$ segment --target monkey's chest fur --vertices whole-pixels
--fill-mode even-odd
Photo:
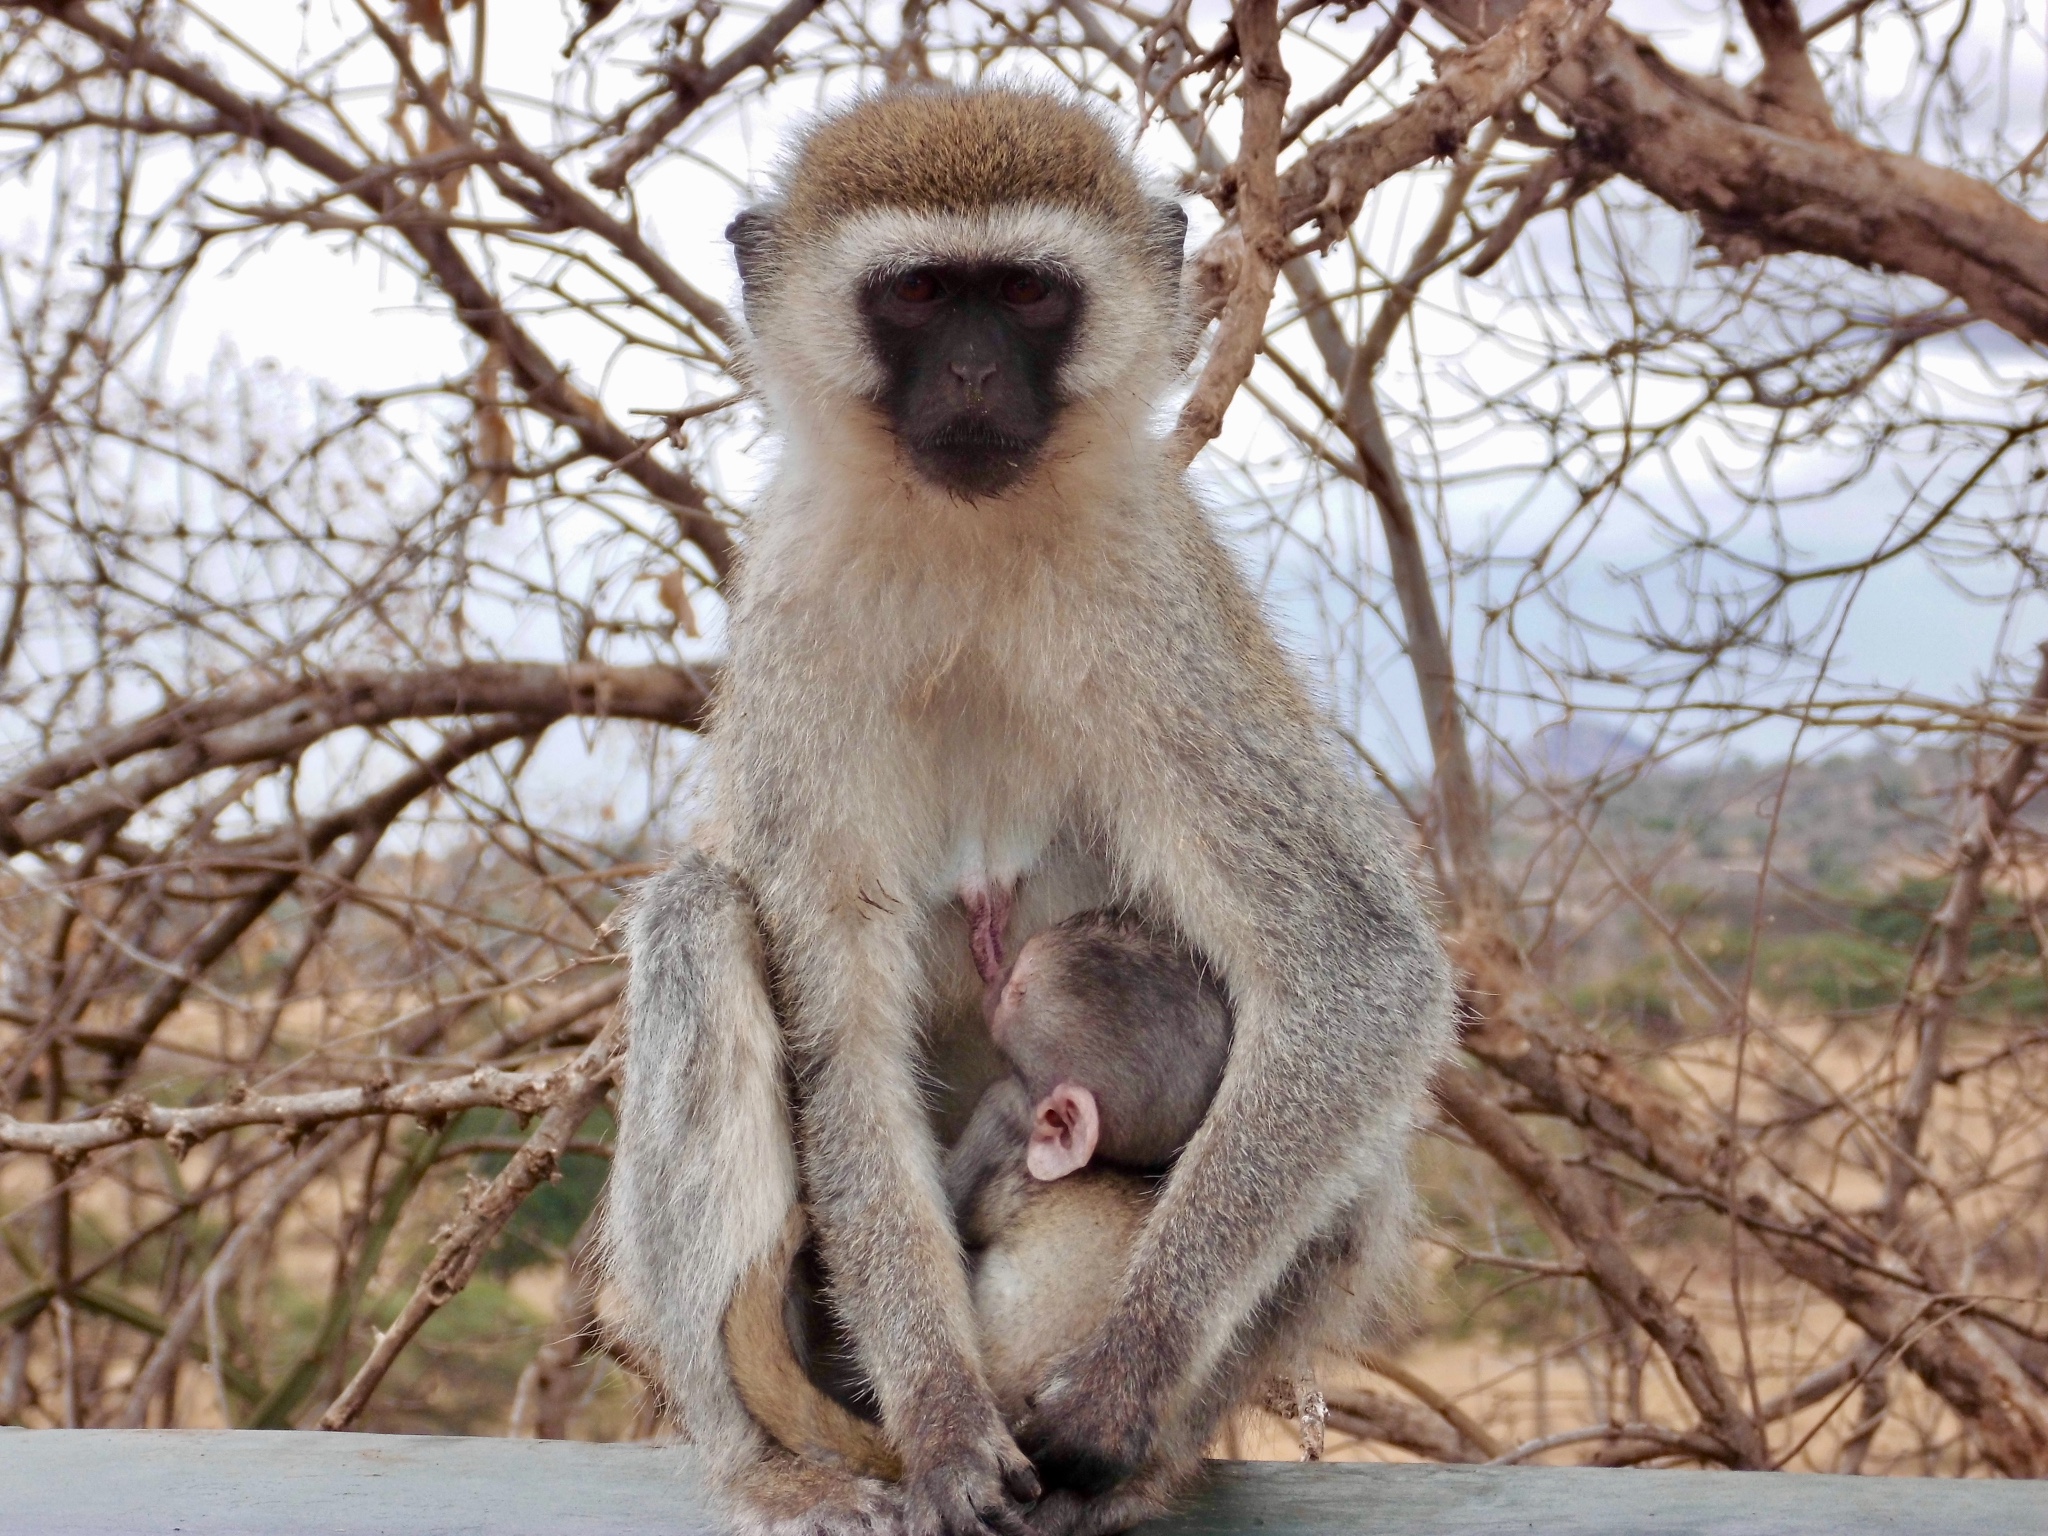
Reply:
[[[808,905],[853,942],[904,925],[938,1130],[948,1140],[997,1068],[980,1015],[983,980],[974,962],[968,907],[998,897],[1006,951],[1073,913],[1131,897],[1113,879],[1096,801],[1110,766],[1129,773],[1142,691],[1123,673],[1143,673],[1158,582],[1131,567],[1124,541],[1107,530],[1140,519],[1112,490],[1074,485],[1057,506],[883,505],[837,506],[816,480],[778,485],[767,500],[733,613],[731,667],[712,734],[720,799],[732,811],[736,863],[754,871],[770,935],[815,931],[795,910]]]
[[[891,897],[930,909],[972,888],[1022,884],[1058,850],[1089,840],[1091,763],[1117,727],[1117,713],[1104,707],[1115,665],[1097,641],[1102,593],[1117,563],[1088,540],[1057,551],[997,527],[918,538],[907,525],[859,546],[838,537],[767,539],[735,617],[732,696],[752,702],[717,726],[721,756],[745,777],[830,758],[832,772],[804,775],[813,792],[802,805],[778,799],[775,807],[788,856],[863,867],[866,882],[887,882]],[[771,636],[783,666],[754,675],[755,641]],[[954,520],[997,524],[995,513],[954,507]],[[1030,509],[1005,509],[1002,524],[1030,525]],[[917,563],[902,558],[906,541],[920,545]]]

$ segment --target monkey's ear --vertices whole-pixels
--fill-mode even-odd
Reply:
[[[1076,1084],[1061,1081],[1035,1106],[1026,1154],[1026,1169],[1033,1178],[1049,1183],[1088,1166],[1099,1140],[1099,1111],[1093,1092]]]
[[[733,248],[736,262],[744,289],[754,288],[776,239],[776,223],[773,210],[769,207],[758,206],[742,210],[725,229],[725,237]]]
[[[1148,243],[1150,253],[1169,277],[1178,279],[1185,258],[1185,241],[1189,221],[1186,213],[1177,201],[1167,198],[1155,199]]]

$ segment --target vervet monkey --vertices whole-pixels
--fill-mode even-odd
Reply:
[[[1448,969],[1404,855],[1366,789],[1338,756],[1158,429],[1160,403],[1187,356],[1179,210],[1148,194],[1117,136],[1079,105],[1018,89],[890,92],[824,117],[796,145],[772,196],[733,223],[747,321],[746,366],[782,445],[730,593],[728,661],[706,733],[713,801],[694,848],[641,891],[631,926],[630,1038],[611,1205],[614,1268],[633,1333],[748,1527],[796,1532],[1014,1533],[1045,1478],[1038,1530],[1111,1531],[1153,1511],[1248,1385],[1317,1330],[1346,1330],[1404,1268],[1411,1198],[1405,1156],[1431,1074],[1451,1042]],[[1206,956],[1232,1006],[1232,1051],[1209,1112],[1151,1206],[1103,1325],[1060,1359],[1028,1416],[1006,1425],[988,1386],[936,1136],[995,1074],[978,1002],[1021,942],[1071,913],[1109,905],[1133,912]],[[752,1271],[783,1272],[807,1211],[834,1308],[874,1394],[897,1482],[779,1449],[744,1408],[726,1354],[726,1314]]]

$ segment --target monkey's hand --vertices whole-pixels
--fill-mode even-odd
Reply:
[[[1020,1451],[990,1404],[978,1428],[969,1429],[959,1414],[948,1426],[916,1439],[905,1448],[906,1473],[900,1487],[907,1536],[1031,1536],[1022,1511],[1040,1495],[1039,1481],[1030,1461]]]
[[[1145,1461],[1157,1434],[1156,1395],[1144,1386],[1129,1349],[1108,1329],[1054,1363],[1044,1385],[1032,1395],[1027,1413],[1016,1428],[1017,1439],[1049,1486],[1092,1496],[1108,1492],[1134,1474]]]

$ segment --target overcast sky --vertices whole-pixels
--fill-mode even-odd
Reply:
[[[172,354],[172,372],[199,373],[226,348],[245,363],[264,358],[350,393],[413,384],[437,373],[457,375],[469,365],[460,336],[431,297],[423,311],[411,277],[338,240],[286,233],[253,250],[218,245],[187,292]],[[1974,601],[1916,561],[1905,561],[1871,578],[1842,632],[1833,667],[1838,675],[1947,695],[1971,693],[2001,644],[2004,605]],[[709,163],[660,170],[638,184],[642,218],[675,264],[714,294],[731,295],[734,281],[719,233],[808,100],[781,97],[728,123],[705,142]],[[523,91],[540,103],[554,90],[566,15],[556,0],[494,0],[490,77],[499,93]],[[1905,504],[1900,474],[1867,481],[1852,495],[1802,513],[1801,537],[1816,560],[1869,547],[1873,524]],[[672,383],[650,355],[617,362],[598,349],[576,360],[580,377],[595,376],[608,406],[617,414],[674,404]],[[1621,0],[1616,12],[1697,65],[1715,57],[1723,22],[1671,1]],[[1651,537],[1641,524],[1617,517],[1576,577],[1576,595],[1591,611],[1626,616],[1632,597],[1602,588],[1602,561],[1626,563],[1645,552],[1630,541]],[[292,57],[299,8],[266,0],[236,0],[218,12],[257,44]],[[1484,524],[1515,502],[1515,487],[1497,484],[1461,491],[1448,505],[1453,522]],[[1313,647],[1312,626],[1283,572],[1272,593],[1276,615],[1304,647]],[[1412,702],[1405,687],[1390,687],[1385,728],[1391,735],[1413,730]],[[1158,163],[1177,159],[1179,148],[1153,131],[1144,146]],[[1976,326],[1970,341],[2017,353],[2002,337]],[[2048,611],[2035,605],[2021,627],[2048,634]],[[1241,410],[1226,441],[1246,448]],[[1561,220],[1528,238],[1563,239]],[[2027,633],[2004,639],[2007,652],[2034,639]],[[750,467],[740,462],[727,471],[743,483]],[[1383,206],[1374,211],[1381,223],[1400,222]],[[1411,195],[1428,211],[1427,187]]]

